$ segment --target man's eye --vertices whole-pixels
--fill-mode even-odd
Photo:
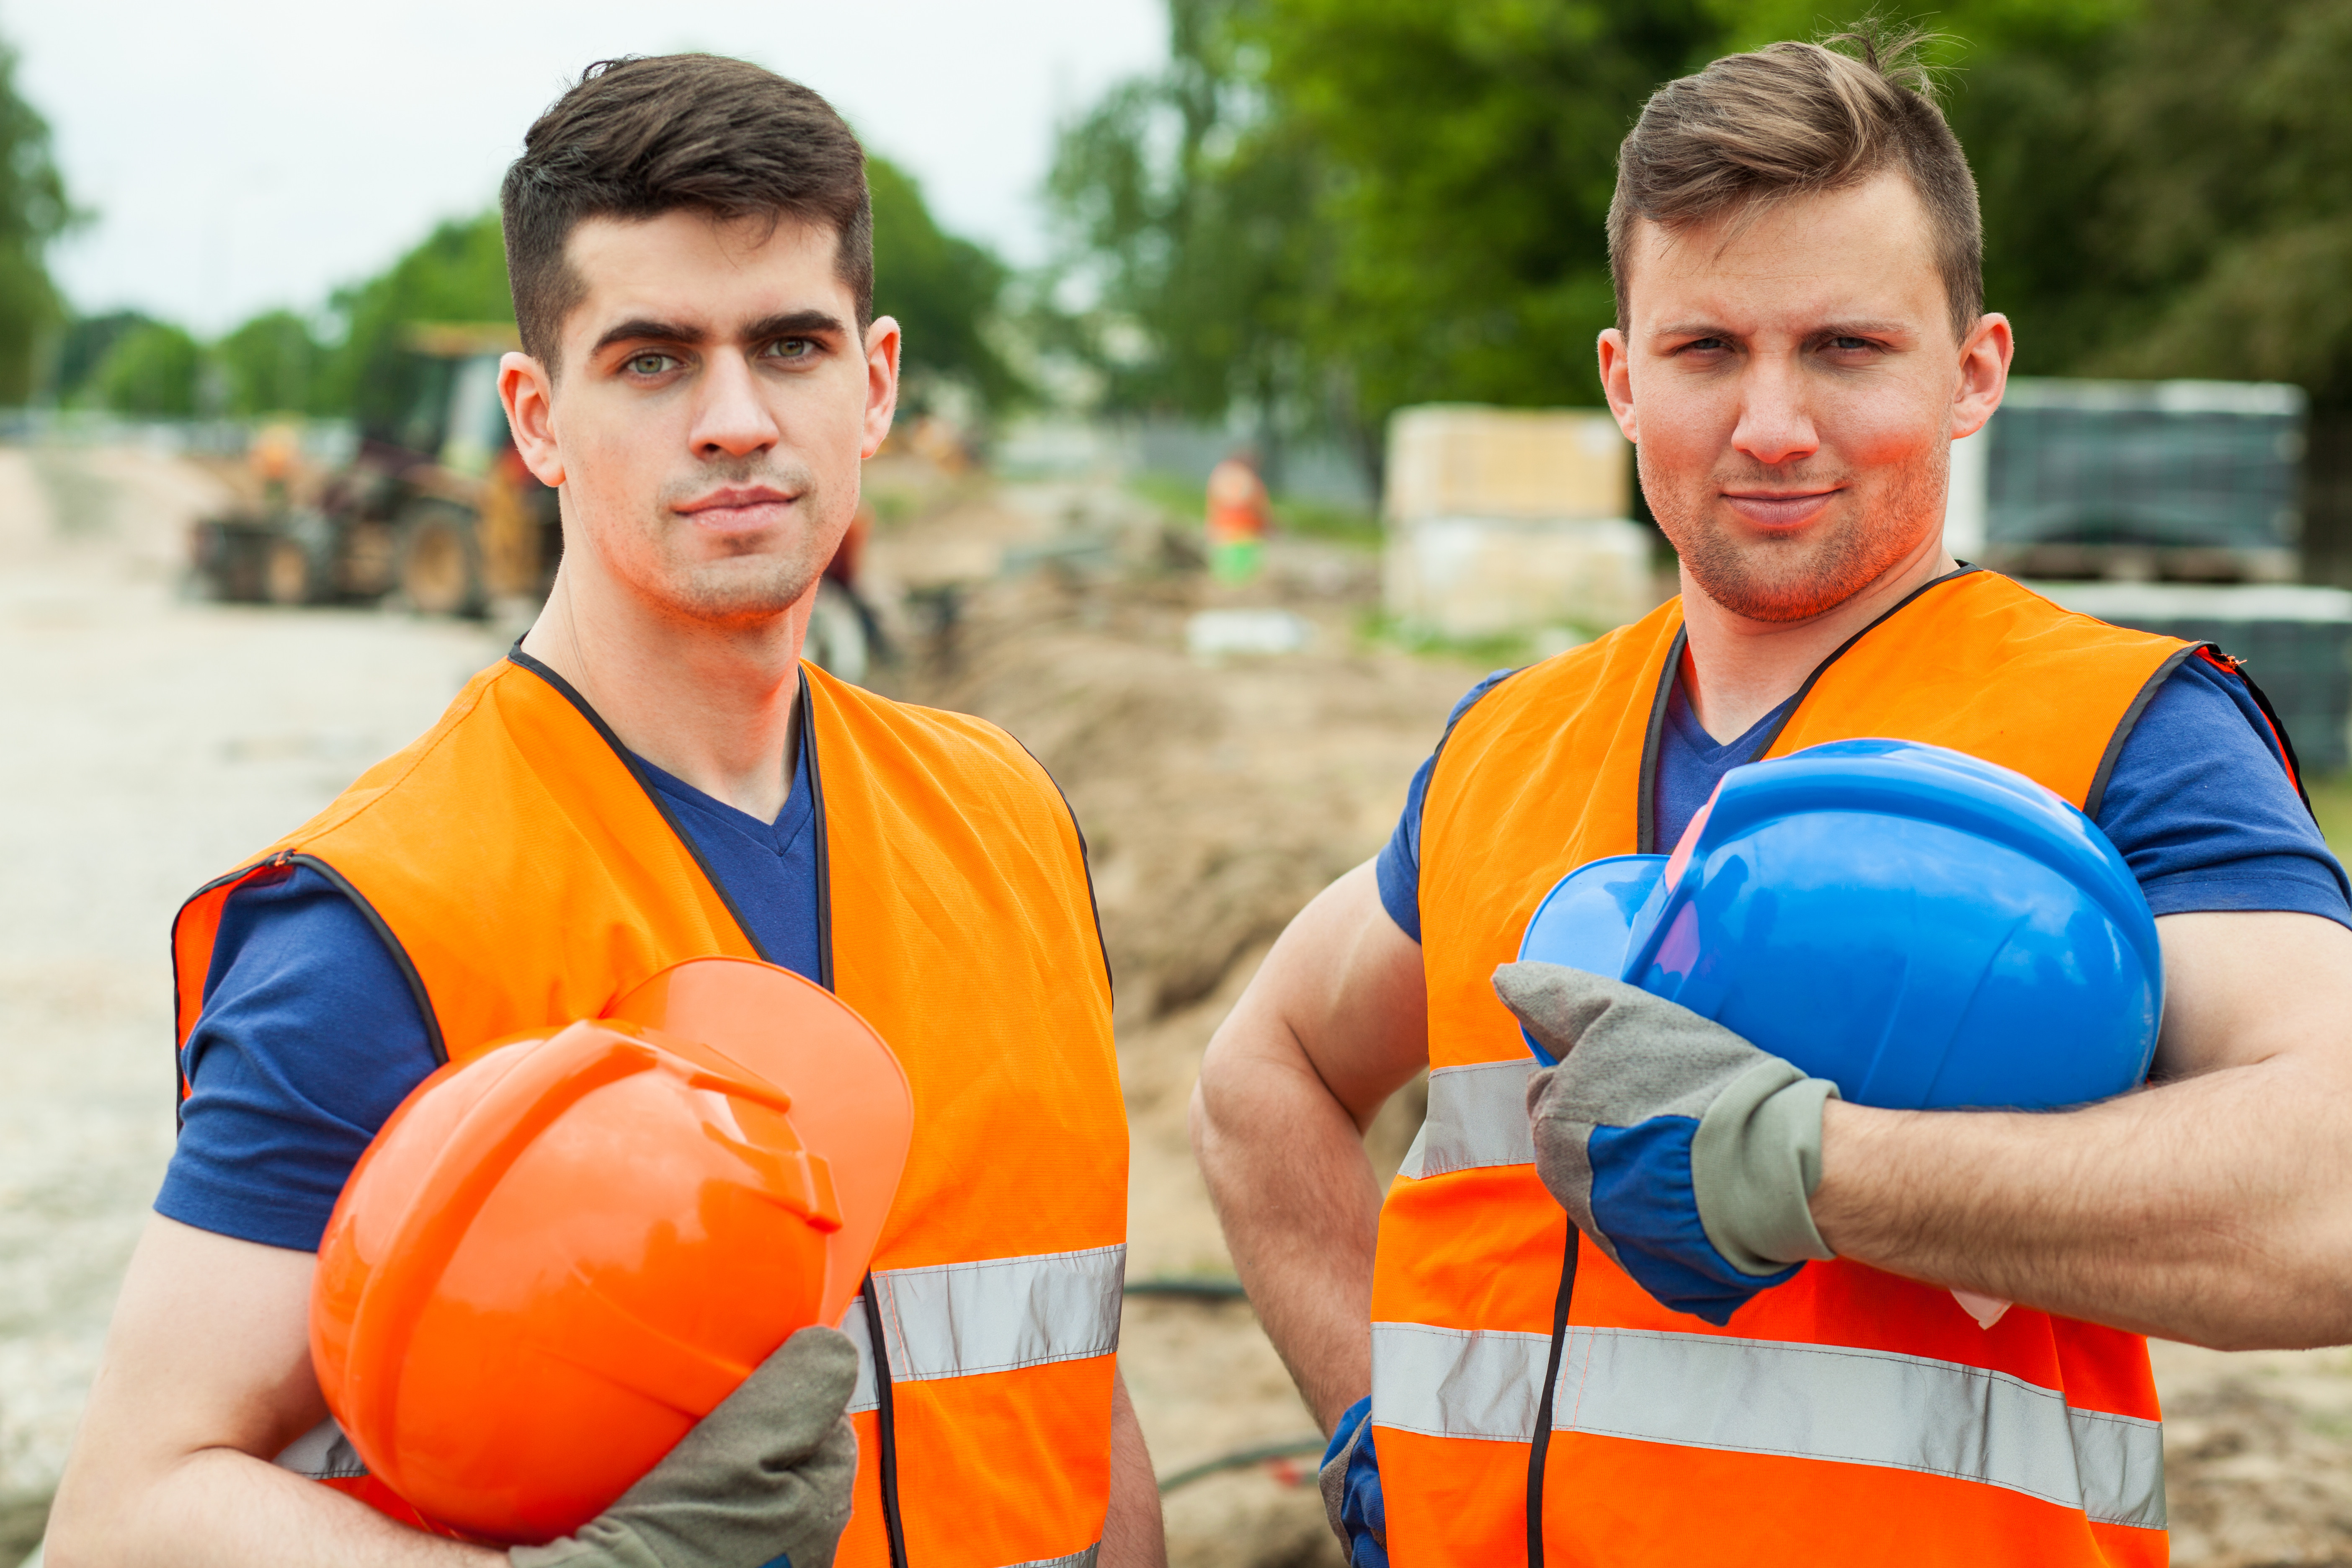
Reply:
[[[810,340],[798,338],[787,338],[772,342],[763,352],[764,357],[795,360],[807,357],[814,353],[815,344]]]
[[[1862,338],[1847,336],[1842,336],[1831,340],[1829,346],[1833,350],[1841,352],[1851,352],[1866,350],[1873,346],[1869,341]]]
[[[669,355],[647,353],[634,356],[626,362],[625,368],[632,374],[643,376],[653,376],[661,374],[674,363]]]
[[[1685,352],[1723,352],[1730,346],[1727,342],[1718,337],[1708,337],[1696,340],[1685,345]]]

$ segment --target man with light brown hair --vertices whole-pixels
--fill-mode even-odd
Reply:
[[[2159,1417],[2142,1334],[2229,1346],[2337,1343],[2352,1331],[2352,906],[2257,692],[2210,650],[2102,625],[1948,557],[1941,536],[1951,441],[1980,429],[2000,402],[2013,347],[2007,320],[1983,311],[1974,184],[1909,39],[1870,33],[1732,56],[1658,91],[1622,145],[1610,237],[1620,316],[1598,342],[1599,374],[1682,574],[1678,598],[1591,645],[1483,683],[1458,706],[1388,848],[1322,893],[1288,929],[1209,1048],[1193,1106],[1194,1142],[1252,1301],[1328,1432],[1325,1498],[1354,1563],[2160,1563],[2166,1560]],[[2151,1088],[2061,1114],[1901,1112],[1854,1106],[1720,1026],[1617,981],[1555,968],[1539,986],[1500,976],[1545,890],[1581,864],[1672,847],[1730,768],[1816,742],[1874,735],[1945,746],[2023,772],[2085,812],[2120,851],[2158,920],[2166,989]],[[1384,1100],[1428,1065],[1428,1121],[1383,1205],[1359,1138]],[[1597,1132],[1677,1120],[1680,1154],[1645,1166]],[[1759,1089],[1744,1102],[1694,1067],[1700,1039]],[[1521,1024],[1565,1059],[1538,1073]]]

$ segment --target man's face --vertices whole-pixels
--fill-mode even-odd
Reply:
[[[541,479],[561,486],[570,548],[587,548],[615,584],[662,612],[706,622],[749,623],[781,615],[812,590],[856,511],[861,462],[887,436],[897,386],[898,327],[885,318],[859,335],[852,294],[835,272],[835,237],[829,227],[755,220],[723,223],[684,210],[641,222],[593,217],[574,229],[565,253],[585,292],[562,325],[557,375],[522,355],[509,355],[503,378],[523,456]],[[543,401],[533,421],[533,388]]]
[[[1612,407],[1637,449],[1643,492],[1692,580],[1718,605],[1754,621],[1783,623],[1808,619],[1843,604],[1903,561],[1939,547],[1951,439],[1979,428],[1998,403],[2009,357],[2008,324],[1985,316],[1965,343],[1956,342],[1926,214],[1907,177],[1891,172],[1848,190],[1787,200],[1676,233],[1643,221],[1633,245],[1626,331],[1602,333],[1601,366]]]

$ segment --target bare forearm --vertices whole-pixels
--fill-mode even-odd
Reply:
[[[1361,1135],[1386,1100],[1426,1064],[1426,1005],[1420,947],[1401,931],[1381,905],[1374,867],[1367,861],[1327,888],[1287,928],[1208,1047],[1191,1110],[1193,1146],[1237,1268],[1266,1332],[1326,1434],[1370,1387],[1370,1308],[1381,1195]]]
[[[130,1494],[109,1500],[89,1499],[70,1474],[54,1510],[43,1560],[52,1568],[505,1568],[505,1552],[409,1529],[344,1495],[236,1450],[215,1447],[188,1455]]]
[[[1811,1207],[1824,1238],[1839,1254],[1906,1276],[1997,1295],[2070,1317],[2225,1348],[2327,1344],[2352,1339],[2352,1075],[2336,1057],[2302,1053],[2207,1074],[2079,1111],[2056,1114],[1886,1112],[1832,1102],[1825,1115],[1822,1183]]]
[[[1381,1194],[1354,1120],[1303,1066],[1293,1069],[1265,1066],[1250,1096],[1221,1093],[1213,1075],[1205,1071],[1193,1105],[1193,1136],[1208,1185],[1238,1271],[1263,1326],[1325,1432],[1330,1431],[1349,1405],[1370,1391],[1369,1307]]]
[[[1105,1568],[1166,1568],[1167,1555],[1163,1519],[1156,1479],[1141,1428],[1123,1381],[1118,1375],[1114,1382],[1109,1489],[1100,1560]]]

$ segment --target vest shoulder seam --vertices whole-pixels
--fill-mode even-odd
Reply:
[[[433,728],[413,743],[414,752],[395,775],[373,787],[362,798],[350,799],[350,793],[327,809],[333,813],[339,805],[344,809],[330,822],[318,819],[282,840],[275,853],[295,853],[348,827],[389,797],[424,765],[479,709],[482,700],[512,667],[502,659],[458,710],[445,713]]]

